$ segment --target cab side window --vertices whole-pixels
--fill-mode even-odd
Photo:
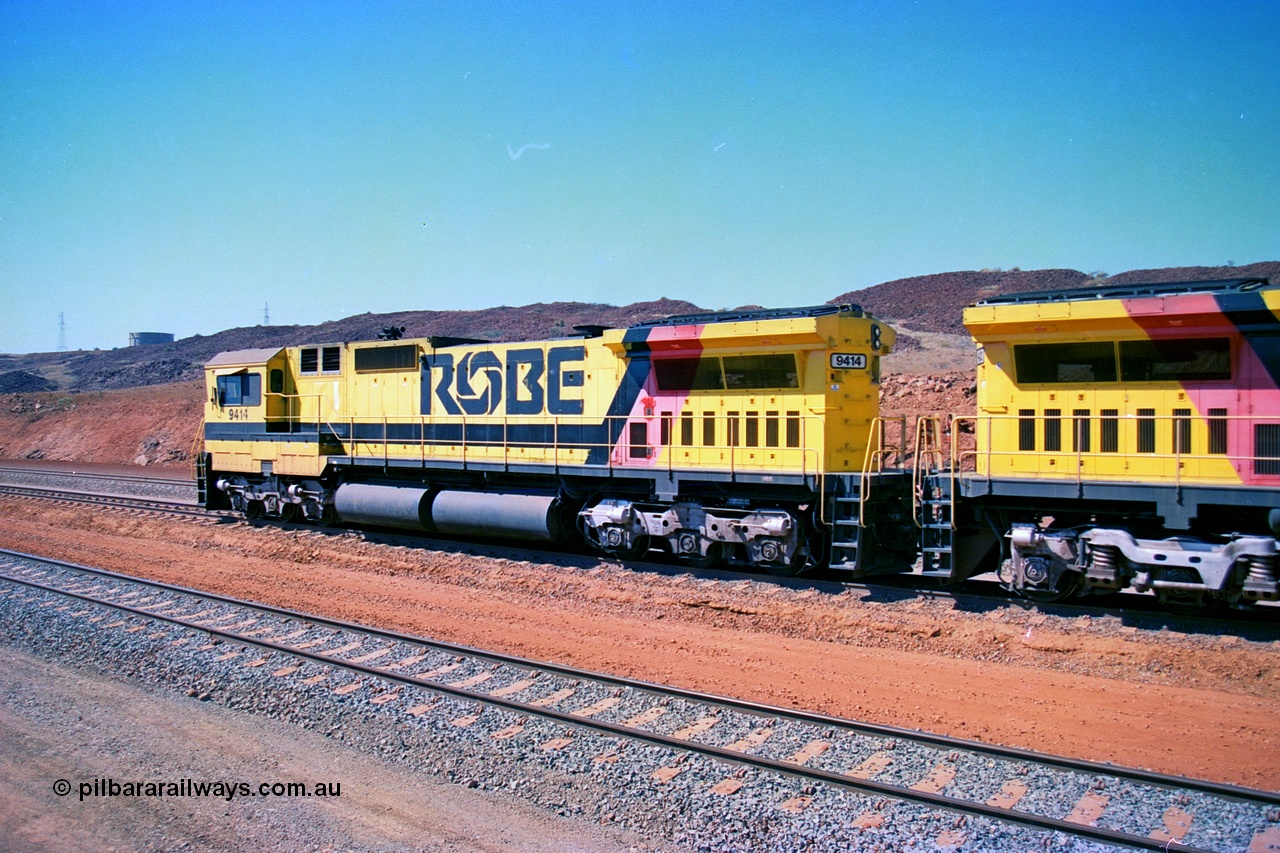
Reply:
[[[220,405],[229,407],[242,406],[256,406],[261,404],[261,384],[262,376],[258,373],[240,373],[227,376],[218,376],[217,381],[218,396]]]

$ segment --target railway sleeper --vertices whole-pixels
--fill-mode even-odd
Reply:
[[[1158,540],[1138,539],[1124,529],[1044,530],[1032,524],[1015,524],[1009,534],[1012,548],[1012,577],[1007,585],[1021,594],[1042,598],[1082,585],[1086,590],[1113,591],[1129,587],[1140,592],[1154,592],[1170,609],[1192,609],[1223,601],[1238,605],[1280,600],[1280,588],[1275,571],[1276,541],[1270,537],[1242,536],[1217,545],[1182,536]]]

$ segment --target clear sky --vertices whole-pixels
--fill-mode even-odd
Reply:
[[[1280,5],[1274,1],[998,2],[541,2],[76,2],[0,0],[0,352],[52,351],[62,311],[71,348],[122,346],[129,331],[169,331],[181,337],[261,322],[265,301],[275,324],[311,323],[369,311],[478,308],[568,299],[622,304],[667,296],[709,307],[807,305],[889,279],[958,269],[1070,267],[1088,272],[1280,259]]]

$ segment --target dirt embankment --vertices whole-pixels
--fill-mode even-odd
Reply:
[[[92,462],[120,465],[151,465],[180,466],[188,462],[202,422],[203,382],[186,382],[175,384],[80,394],[50,393],[0,395],[0,458]]]
[[[906,417],[908,426],[912,426],[918,416],[935,415],[946,418],[952,415],[971,416],[975,411],[976,387],[973,371],[946,371],[922,375],[885,375],[881,389],[881,413],[883,417]]]

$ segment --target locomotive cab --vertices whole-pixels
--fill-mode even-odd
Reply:
[[[265,462],[268,473],[275,458],[275,445],[267,437],[272,428],[285,420],[286,410],[283,396],[288,365],[284,349],[255,349],[221,353],[206,364],[205,440],[207,450],[214,455],[214,463],[218,470],[261,473]]]

